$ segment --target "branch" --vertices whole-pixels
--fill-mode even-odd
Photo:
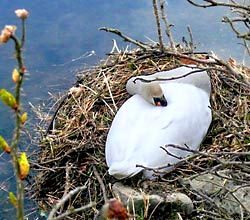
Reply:
[[[159,17],[157,4],[156,0],[153,0],[153,2],[154,14],[156,19],[157,29],[159,41],[160,46],[160,50],[162,53],[164,49],[162,37],[161,30],[160,22]]]
[[[51,220],[55,219],[53,217],[56,213],[59,208],[64,205],[65,202],[71,198],[73,197],[71,196],[73,196],[79,192],[86,189],[88,187],[84,186],[82,186],[75,188],[76,189],[70,191],[68,194],[63,197],[59,201],[54,207],[51,211],[49,215],[47,220]]]
[[[198,154],[202,156],[213,158],[215,160],[219,163],[225,166],[230,165],[250,165],[250,162],[246,161],[248,162],[238,161],[226,161],[219,159],[216,155],[212,154],[205,153],[198,150],[193,150],[188,147],[184,147],[172,144],[169,144],[164,147],[170,147],[186,151],[196,154]]]
[[[192,31],[190,26],[187,26],[188,33],[189,33],[190,41],[189,44],[190,50],[193,54],[195,48],[194,47],[194,43],[193,38]]]
[[[136,45],[141,48],[145,51],[145,50],[149,50],[150,48],[150,46],[144,43],[137,40],[135,40],[125,35],[120,31],[117,29],[109,28],[105,27],[101,27],[100,29],[99,27],[99,30],[106,31],[106,32],[110,32],[119,36],[124,39],[124,41],[130,42]]]
[[[235,20],[234,18],[234,20],[230,20],[229,18],[225,16],[225,18],[224,16],[222,22],[228,23],[233,31],[238,36],[236,37],[241,38],[246,40],[250,40],[250,32],[242,33],[239,32],[236,28],[234,24],[234,22],[238,22],[239,20],[240,19]]]
[[[192,74],[204,71],[205,70],[201,69],[199,70],[195,70],[187,73],[180,76],[168,78],[157,78],[149,80],[141,78],[139,78],[139,77],[133,80],[134,84],[137,80],[148,83],[156,81],[165,81],[174,80],[186,77]]]
[[[64,213],[52,219],[54,220],[58,220],[63,219],[68,216],[75,213],[82,211],[83,211],[96,205],[96,203],[94,202],[90,202],[90,203],[86,205],[79,208],[74,209],[67,211]]]
[[[248,11],[250,11],[250,7],[249,6],[245,6],[240,4],[234,3],[219,2],[212,0],[204,0],[202,1],[209,3],[207,4],[199,4],[195,2],[192,0],[187,0],[189,3],[197,7],[200,7],[205,8],[218,6],[229,7],[233,8],[242,9]]]
[[[96,177],[99,183],[103,193],[104,201],[106,204],[108,202],[107,195],[105,188],[105,186],[102,179],[101,178],[95,166],[94,165],[93,170],[94,174]]]
[[[167,17],[165,13],[166,9],[165,11],[164,2],[165,4],[164,0],[160,0],[160,4],[161,14],[162,19],[165,24],[166,28],[166,33],[169,39],[170,45],[171,48],[175,51],[177,51],[175,45],[171,31],[171,27],[174,25],[168,23]]]

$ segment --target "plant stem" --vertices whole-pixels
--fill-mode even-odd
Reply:
[[[21,43],[21,47],[20,45],[21,49],[24,45],[25,41],[26,30],[25,27],[25,19],[22,19],[22,32]]]
[[[18,67],[20,75],[20,80],[17,82],[15,90],[15,96],[18,107],[18,108],[15,112],[16,123],[11,146],[12,146],[12,150],[11,154],[13,163],[13,166],[16,178],[17,199],[17,206],[16,210],[17,218],[19,220],[23,220],[24,218],[24,206],[23,202],[24,198],[24,189],[22,180],[20,178],[20,174],[18,160],[18,145],[20,137],[21,130],[20,111],[20,92],[23,80],[24,71],[24,67],[22,57],[22,50],[21,50],[23,45],[20,45],[19,41],[18,40],[15,36],[11,36],[15,44],[16,58],[18,63]]]

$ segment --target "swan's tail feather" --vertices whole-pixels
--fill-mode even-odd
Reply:
[[[109,174],[113,176],[118,179],[122,179],[131,177],[137,174],[144,169],[140,167],[136,167],[136,163],[127,162],[127,161],[125,162],[116,162],[110,165],[109,170],[108,169]]]

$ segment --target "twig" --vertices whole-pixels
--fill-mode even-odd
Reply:
[[[239,161],[223,161],[216,156],[217,155],[205,153],[200,151],[191,149],[187,147],[184,147],[172,144],[168,144],[167,146],[166,144],[166,147],[170,147],[186,151],[196,154],[198,154],[202,156],[208,157],[209,159],[209,157],[214,159],[221,164],[225,166],[230,165],[250,165],[250,162],[246,161],[248,162],[241,161],[243,162]]]
[[[81,186],[76,188],[75,189],[70,191],[68,194],[63,197],[58,202],[51,211],[49,215],[47,220],[50,220],[55,219],[53,217],[56,213],[58,209],[62,206],[63,206],[63,204],[73,196],[79,192],[84,190],[88,187],[85,186]]]
[[[199,69],[201,70],[197,70],[191,71],[187,73],[180,76],[168,78],[157,78],[149,80],[137,77],[137,78],[133,80],[134,83],[139,80],[140,81],[148,83],[156,81],[165,81],[174,80],[186,77],[192,74],[197,73],[204,71],[203,69]]]
[[[99,183],[103,193],[104,202],[107,203],[108,202],[107,195],[105,188],[105,186],[97,170],[95,166],[93,166],[93,170],[94,174],[96,177]]]
[[[68,216],[75,213],[83,211],[90,208],[97,205],[96,204],[95,202],[90,202],[90,203],[86,205],[79,208],[74,209],[67,211],[64,213],[52,219],[54,220],[58,220],[63,219]]]
[[[149,46],[144,43],[137,40],[135,40],[125,35],[120,31],[117,29],[109,28],[105,27],[102,27],[98,29],[100,30],[113,33],[119,36],[125,40],[125,41],[130,42],[136,45],[144,50],[149,50],[150,48]]]
[[[168,36],[169,41],[170,43],[170,47],[174,50],[172,51],[177,51],[177,50],[175,46],[174,40],[171,32],[171,28],[173,25],[168,22],[166,13],[165,6],[164,7],[165,2],[164,0],[160,0],[160,4],[161,14],[162,19],[165,24],[166,31],[165,31],[167,36]]]
[[[191,53],[193,53],[195,48],[194,47],[193,38],[192,31],[190,26],[187,26],[187,29],[189,34],[190,40],[189,45]]]
[[[152,171],[159,174],[166,174],[166,171],[159,171],[162,170],[169,168],[172,168],[171,171],[177,168],[185,163],[186,163],[190,160],[194,159],[194,158],[199,156],[198,154],[194,154],[192,155],[191,155],[187,157],[180,159],[181,160],[176,163],[172,164],[169,163],[169,164],[154,168],[148,167],[141,165],[137,164],[136,167],[140,167],[150,171]]]
[[[116,105],[115,101],[113,97],[112,91],[111,91],[109,83],[107,78],[104,72],[102,71],[103,76],[104,78],[104,82],[105,82],[109,92],[111,100],[112,100],[113,105],[115,109],[116,112],[118,109]]]
[[[65,177],[65,186],[64,193],[62,197],[64,197],[68,194],[70,187],[70,173],[72,166],[71,164],[70,166],[68,162],[66,163],[65,174],[66,172]],[[61,206],[61,210],[59,211],[63,211],[63,206]]]
[[[31,162],[29,163],[33,166],[36,166],[42,168],[42,170],[48,170],[52,172],[57,172],[53,169],[45,166],[42,166],[41,164],[29,161]]]
[[[184,157],[180,157],[176,155],[169,152],[166,148],[162,147],[159,147],[162,149],[169,155],[177,159],[182,160],[183,158]]]
[[[236,28],[234,24],[235,21],[239,21],[237,20],[232,20],[230,19],[226,16],[224,16],[222,22],[228,23],[233,31],[234,31],[238,38],[242,38],[246,40],[250,40],[250,33],[248,28],[248,32],[244,33],[239,32]]]
[[[195,2],[192,0],[187,0],[189,3],[195,6],[204,8],[211,7],[219,6],[235,8],[242,9],[249,11],[250,11],[250,7],[249,6],[245,6],[240,4],[233,3],[219,2],[212,0],[204,0],[204,2],[208,2],[208,4],[199,4]]]
[[[110,53],[112,54],[113,53],[116,51],[119,53],[121,53],[121,51],[118,47],[117,43],[115,39],[111,40],[113,41],[113,46]]]
[[[155,18],[156,19],[157,31],[159,40],[160,50],[162,52],[164,51],[164,47],[162,37],[161,30],[160,21],[159,17],[157,4],[156,0],[153,0],[153,6]]]

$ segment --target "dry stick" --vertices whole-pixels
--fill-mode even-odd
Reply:
[[[166,51],[164,54],[166,57],[166,55],[170,55],[176,57],[188,59],[192,61],[194,61],[198,63],[205,64],[220,64],[215,60],[201,59],[193,57],[191,57],[188,55],[184,53],[177,53],[179,52],[175,53],[177,52]],[[212,57],[211,57],[211,58],[215,59]]]
[[[237,36],[237,38],[241,38],[246,40],[250,40],[250,33],[249,31],[245,33],[244,34],[239,32],[236,28],[234,22],[235,21],[233,21],[227,17],[225,16],[224,15],[222,22],[227,23],[228,23],[233,31]]]
[[[70,187],[70,173],[72,166],[68,164],[70,163],[68,162],[66,163],[65,174],[66,172],[65,177],[65,186],[64,193],[62,197],[66,196],[68,194]],[[63,210],[63,206],[61,206],[60,212],[64,211]]]
[[[154,15],[155,15],[157,27],[158,36],[159,40],[160,50],[162,53],[164,50],[163,42],[162,37],[160,23],[159,17],[157,4],[156,0],[153,0]]]
[[[118,108],[116,105],[115,101],[113,97],[113,96],[109,83],[108,79],[105,74],[104,71],[101,71],[102,74],[104,78],[104,82],[105,82],[108,89],[108,91],[110,95],[110,97],[111,99],[116,112],[117,112]]]
[[[53,217],[56,213],[58,209],[62,206],[63,206],[63,204],[73,196],[79,192],[86,189],[88,187],[84,186],[79,186],[81,187],[78,187],[73,190],[72,190],[66,195],[59,200],[59,201],[54,207],[51,211],[49,215],[47,220],[50,220],[55,219]]]
[[[54,220],[58,220],[63,219],[68,216],[72,214],[77,213],[81,211],[83,211],[96,205],[96,203],[92,202],[90,202],[90,203],[86,205],[79,208],[74,209],[67,211],[64,213],[52,219]]]
[[[187,26],[188,34],[189,32],[190,41],[189,46],[192,54],[194,51],[194,43],[193,38],[192,31],[190,26]]]
[[[135,83],[139,80],[140,81],[148,83],[156,81],[163,81],[174,80],[186,77],[190,75],[195,73],[202,72],[205,70],[203,69],[199,69],[201,70],[197,70],[191,71],[187,73],[177,77],[165,78],[157,78],[149,80],[137,77],[137,78],[132,81]]]
[[[195,154],[187,158],[185,158],[181,160],[176,164],[167,164],[167,165],[155,168],[152,168],[141,165],[136,165],[136,167],[141,167],[150,171],[152,171],[156,173],[166,173],[164,172],[158,171],[164,169],[171,167],[177,167],[188,161],[188,160],[198,156],[204,156],[209,158],[209,157],[214,159],[219,163],[222,165],[226,166],[229,165],[250,165],[250,162],[231,161],[223,161],[217,157],[217,154],[210,154],[202,152],[197,150],[193,150],[187,147],[182,147],[177,145],[169,144],[170,145],[166,145],[166,147],[171,147],[186,151],[193,153]],[[242,155],[246,155],[248,154],[244,154]],[[166,151],[167,153],[169,152],[167,151]],[[163,147],[162,148],[163,150]]]
[[[162,19],[165,24],[166,30],[166,35],[168,36],[170,44],[170,47],[174,50],[172,51],[177,51],[176,47],[175,46],[175,45],[171,31],[171,27],[174,26],[168,22],[165,8],[164,4],[165,2],[164,0],[160,0],[160,4],[161,14]]]
[[[136,164],[136,167],[140,167],[150,171],[153,171],[155,173],[162,174],[166,174],[166,171],[159,171],[167,168],[174,168],[170,170],[173,170],[185,163],[189,162],[188,161],[197,157],[201,155],[196,154],[192,154],[194,155],[191,155],[187,157],[182,159],[176,163],[174,164],[168,163],[170,164],[165,165],[155,168],[147,167],[142,165]]]
[[[38,163],[37,163],[30,161],[30,163],[33,167],[35,166],[39,167],[43,170],[48,170],[55,173],[56,171],[54,169],[44,166],[43,166]],[[34,169],[36,168],[32,168]]]
[[[245,6],[240,4],[233,3],[217,2],[213,0],[204,0],[202,1],[210,3],[208,4],[199,4],[195,2],[192,0],[187,0],[189,3],[197,7],[201,7],[203,8],[219,6],[234,8],[238,9],[242,9],[248,11],[250,11],[250,7],[249,6]]]
[[[186,151],[196,154],[198,154],[202,156],[208,157],[209,159],[209,157],[214,159],[219,163],[226,166],[227,165],[250,165],[250,162],[232,161],[223,161],[219,159],[216,155],[212,154],[205,153],[197,150],[193,150],[187,147],[184,147],[172,144],[168,144],[167,146],[166,144],[166,147],[170,147]]]
[[[117,29],[109,28],[105,27],[101,27],[100,29],[99,27],[99,30],[103,30],[104,31],[113,33],[119,36],[125,40],[125,41],[130,42],[136,45],[144,50],[149,50],[150,48],[150,47],[142,42],[141,42],[137,40],[135,40],[125,35],[120,31]]]
[[[107,195],[105,188],[105,186],[97,170],[95,166],[93,166],[93,170],[94,174],[96,177],[99,183],[103,193],[104,201],[106,204],[108,202]]]
[[[180,157],[174,154],[173,154],[166,149],[167,148],[161,147],[159,147],[163,150],[169,155],[174,158],[181,160],[184,158],[182,157]]]
[[[119,55],[121,52],[121,51],[118,47],[117,43],[115,39],[111,40],[113,41],[113,46],[110,52],[110,53],[114,53],[114,51],[117,51]]]

